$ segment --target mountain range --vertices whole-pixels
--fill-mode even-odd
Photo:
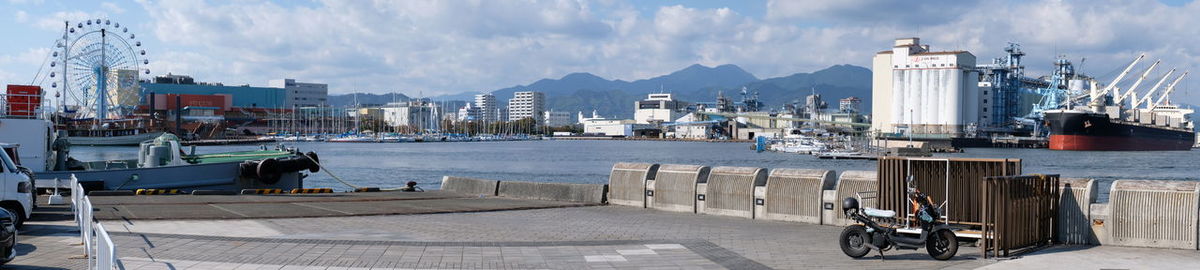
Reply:
[[[646,98],[646,94],[663,92],[674,94],[676,99],[691,102],[714,102],[719,92],[737,101],[741,99],[740,92],[742,88],[758,93],[759,100],[769,108],[777,109],[786,104],[803,100],[806,95],[817,93],[832,107],[836,107],[838,99],[854,96],[863,100],[861,110],[870,111],[871,71],[865,68],[851,65],[836,65],[810,73],[798,73],[781,77],[761,79],[737,66],[730,64],[709,67],[696,64],[668,74],[651,78],[631,81],[606,79],[589,73],[572,73],[557,79],[543,79],[527,84],[487,91],[495,95],[498,101],[504,102],[512,97],[515,91],[540,91],[546,94],[548,109],[556,111],[589,112],[595,110],[602,116],[613,118],[632,118],[635,101]],[[358,104],[382,104],[394,101],[405,101],[409,98],[401,94],[357,94]],[[354,95],[330,95],[330,103],[336,106],[353,105]],[[462,93],[453,95],[433,97],[434,100],[472,101],[474,93]]]

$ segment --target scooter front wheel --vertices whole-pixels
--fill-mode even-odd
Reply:
[[[871,237],[863,225],[850,225],[845,228],[839,237],[840,247],[845,254],[853,258],[860,258],[870,252],[870,248],[866,244],[871,242]]]
[[[927,250],[930,256],[938,260],[948,260],[954,256],[957,252],[958,246],[958,241],[954,232],[947,230],[940,230],[929,236],[931,237],[926,242],[927,246]]]

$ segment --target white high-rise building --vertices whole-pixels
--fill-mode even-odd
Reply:
[[[964,128],[979,122],[980,93],[978,87],[978,73],[972,70],[976,63],[976,57],[968,51],[930,51],[929,46],[920,44],[918,38],[902,38],[896,40],[891,50],[880,52],[873,59],[872,118],[872,129],[885,133],[907,133],[957,136],[963,134]]]
[[[328,104],[328,85],[326,84],[297,82],[295,79],[281,79],[277,80],[269,80],[268,87],[281,88],[285,89],[285,105],[287,108],[296,107],[308,107],[326,105]]]
[[[514,92],[514,97],[509,101],[508,108],[508,121],[515,121],[527,118],[532,118],[540,124],[543,120],[543,113],[545,110],[545,98],[544,93],[533,91]]]
[[[496,100],[494,95],[490,94],[479,94],[475,96],[475,107],[479,108],[480,112],[479,118],[477,120],[485,122],[496,122],[499,118],[497,112],[497,105]]]

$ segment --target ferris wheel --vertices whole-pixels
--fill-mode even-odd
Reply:
[[[59,90],[56,96],[60,105],[73,118],[115,119],[130,114],[139,103],[140,89],[138,82],[139,73],[149,74],[150,70],[145,68],[149,63],[141,42],[136,39],[136,35],[120,24],[106,19],[96,19],[74,23],[64,21],[64,30],[62,38],[58,40],[50,62],[51,87]]]

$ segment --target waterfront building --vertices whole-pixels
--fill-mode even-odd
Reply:
[[[545,93],[533,91],[523,91],[514,93],[514,97],[509,100],[508,108],[508,121],[515,121],[527,118],[531,118],[540,124],[543,120],[543,113],[545,110]]]
[[[264,87],[252,87],[247,85],[237,86],[228,86],[218,83],[199,83],[189,76],[181,75],[158,76],[150,81],[140,83],[145,100],[152,93],[157,95],[166,94],[189,95],[202,95],[206,96],[219,95],[230,95],[232,99],[232,107],[246,110],[265,109],[290,109],[285,101],[286,95],[284,88]]]
[[[548,111],[550,110],[544,112],[543,117],[545,125],[549,127],[555,127],[568,126],[576,123],[569,112],[555,111]]]
[[[886,134],[907,133],[941,137],[961,136],[967,127],[979,122],[980,104],[978,85],[978,74],[974,69],[977,59],[968,51],[931,51],[929,46],[920,44],[919,38],[901,38],[894,41],[893,49],[877,53],[873,59],[872,104],[872,129]]]
[[[666,122],[670,122],[686,114],[689,103],[675,100],[671,94],[665,93],[659,93],[657,94],[649,94],[647,99],[635,102],[635,107],[634,120],[639,124],[657,124]]]
[[[715,139],[718,130],[719,122],[711,120],[706,120],[697,113],[688,113],[681,117],[674,120],[675,125],[672,126],[673,130],[668,132],[667,137],[687,139]]]
[[[634,135],[635,121],[628,119],[591,119],[584,123],[584,135],[593,135],[619,137],[629,137]]]
[[[860,108],[861,100],[857,97],[850,97],[844,98],[839,100],[839,107],[838,111],[842,113],[860,113]]]
[[[286,101],[285,106],[290,107],[299,107],[322,106],[328,103],[328,84],[298,82],[293,79],[270,80],[267,86],[278,88],[282,88],[286,90]]]
[[[479,108],[480,112],[481,112],[478,119],[484,122],[494,122],[500,119],[498,115],[498,107],[496,101],[495,96],[491,94],[479,94],[475,96],[474,106]]]
[[[411,131],[436,130],[439,124],[439,119],[442,119],[441,113],[437,106],[432,103],[416,100],[418,101],[406,102],[390,103],[381,108],[384,122],[390,126],[407,128]]]
[[[464,121],[473,121],[482,120],[483,114],[483,110],[479,107],[473,106],[470,102],[463,107],[459,109],[457,115],[456,120],[461,122]]]

